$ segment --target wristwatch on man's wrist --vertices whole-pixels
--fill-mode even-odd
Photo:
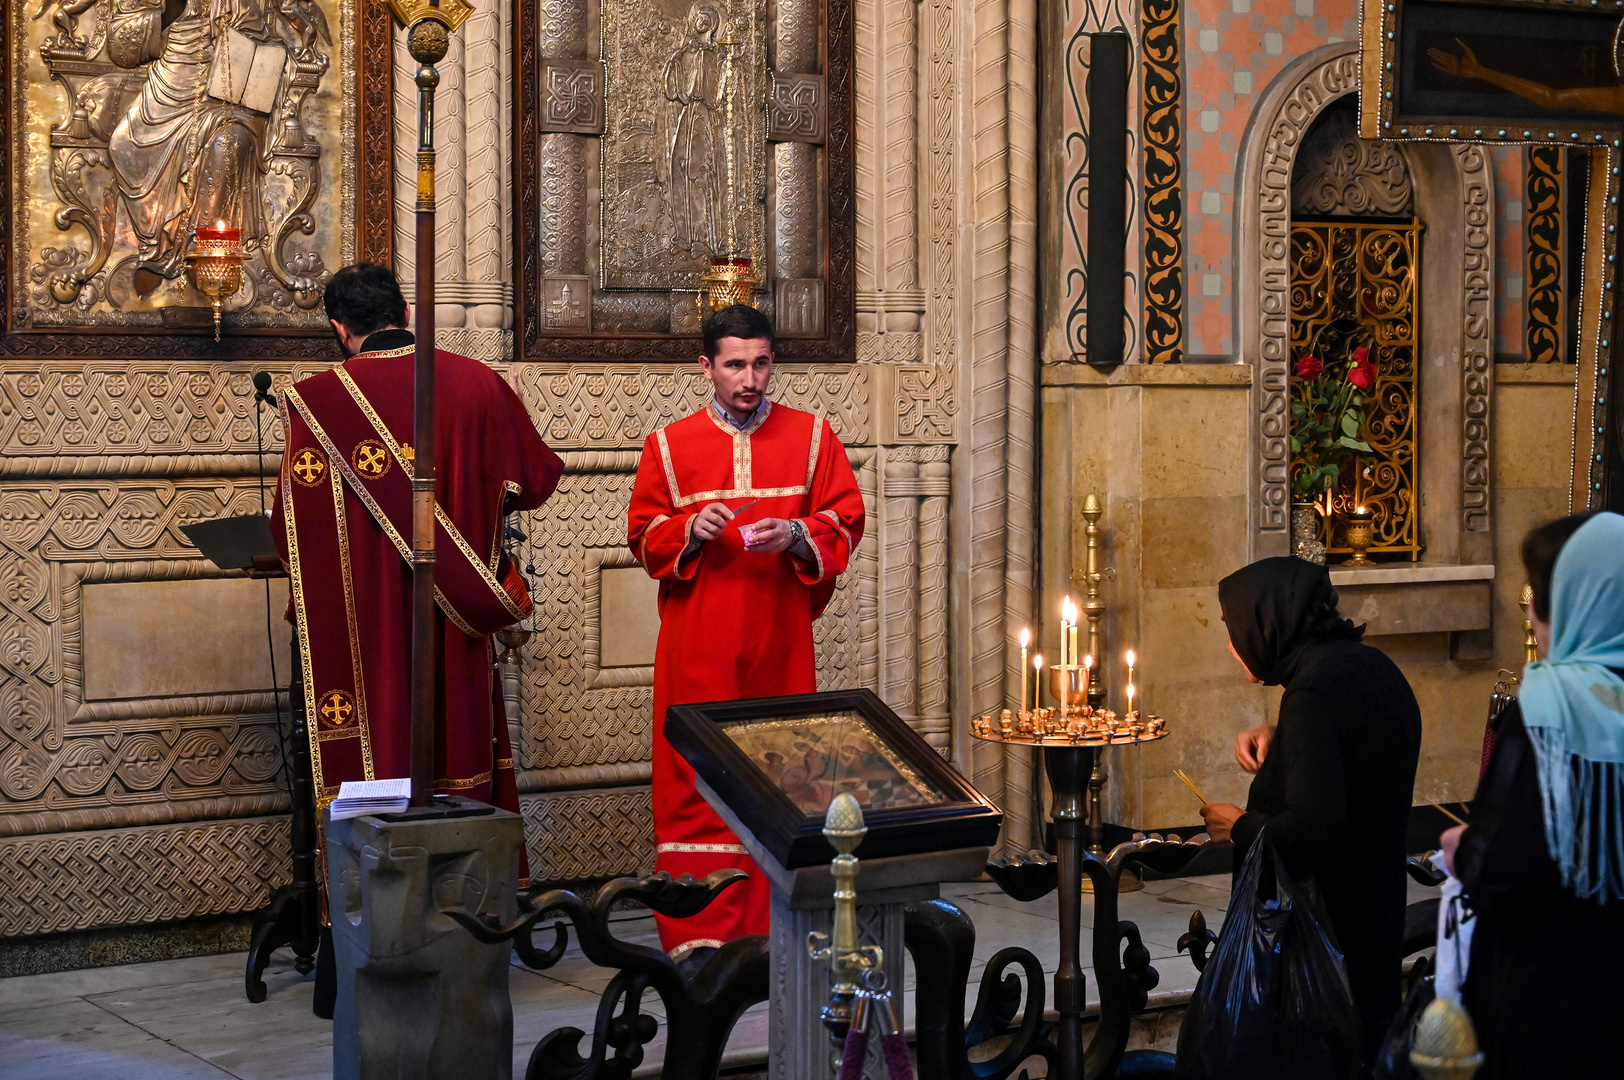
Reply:
[[[797,547],[806,542],[807,538],[805,529],[803,523],[798,519],[790,519],[789,525],[792,537],[791,549]]]

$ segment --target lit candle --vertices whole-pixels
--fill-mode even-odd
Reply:
[[[1091,671],[1093,663],[1093,659],[1092,655],[1086,655],[1083,660],[1081,682],[1081,692],[1086,701],[1091,681]]]
[[[1133,649],[1126,650],[1125,658],[1127,667],[1127,680],[1130,690],[1128,712],[1132,711],[1131,697],[1132,697],[1131,691],[1134,680],[1134,672],[1136,661],[1136,655]]]
[[[1070,654],[1073,666],[1077,666],[1079,653],[1078,630],[1078,625],[1076,619],[1076,611],[1073,607],[1072,620],[1070,626],[1070,643],[1069,641]]]
[[[1027,711],[1027,706],[1025,673],[1027,661],[1028,646],[1030,641],[1030,633],[1028,628],[1022,628],[1019,638],[1021,653],[1019,670],[1020,687],[1020,712],[1023,716]]]
[[[1068,630],[1075,615],[1075,610],[1068,594],[1063,601],[1062,612],[1059,664],[1063,670],[1068,663],[1074,662],[1074,658],[1069,656],[1068,649]]]
[[[1034,675],[1033,690],[1033,709],[1039,708],[1041,704],[1041,677],[1043,670],[1043,659],[1042,654],[1035,654],[1033,660]],[[1024,672],[1023,674],[1023,685],[1024,683]]]
[[[240,243],[241,237],[241,229],[228,228],[224,220],[217,220],[213,228],[197,228],[197,239],[203,241],[224,242],[234,244]]]

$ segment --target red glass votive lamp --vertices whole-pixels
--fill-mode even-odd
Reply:
[[[211,300],[216,341],[220,341],[224,301],[236,293],[242,284],[242,266],[244,259],[240,228],[227,228],[222,221],[212,228],[197,228],[194,233],[194,241],[186,257],[190,267],[193,286]]]

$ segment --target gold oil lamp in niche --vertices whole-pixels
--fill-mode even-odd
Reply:
[[[1346,539],[1353,553],[1345,565],[1351,566],[1368,567],[1374,565],[1367,555],[1367,550],[1374,540],[1374,512],[1362,504],[1346,514]]]
[[[195,230],[192,244],[186,256],[194,287],[211,301],[215,341],[221,340],[223,303],[240,289],[242,284],[244,255],[240,229],[227,227],[223,221],[217,221],[214,228],[199,228]]]

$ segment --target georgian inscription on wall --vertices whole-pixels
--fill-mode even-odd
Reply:
[[[330,69],[342,61],[337,42],[347,25],[335,0],[184,0],[175,16],[162,0],[46,0],[32,19],[16,19],[22,122],[15,136],[18,228],[12,240],[22,325],[127,328],[190,324],[209,304],[187,281],[186,260],[194,228],[238,228],[247,254],[243,286],[226,304],[238,327],[320,327],[326,323],[318,309],[325,280],[345,260],[345,231],[354,232],[354,209],[338,182],[355,139],[345,135],[345,89],[354,72]]]
[[[760,16],[749,0],[608,0],[603,5],[604,53],[611,72],[602,156],[604,282],[610,288],[694,288],[713,256],[748,254],[759,260],[765,250],[765,114],[759,105],[766,92],[765,50]]]

